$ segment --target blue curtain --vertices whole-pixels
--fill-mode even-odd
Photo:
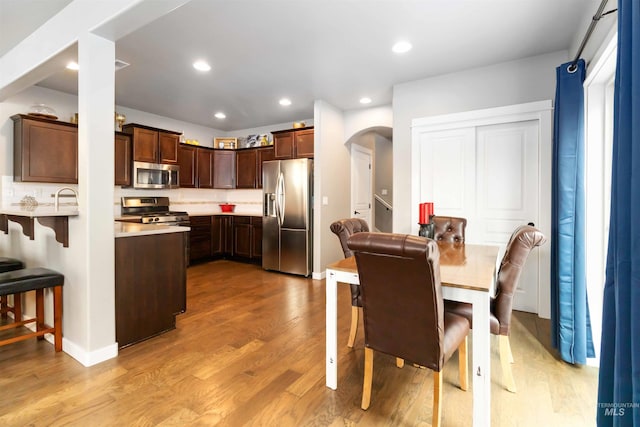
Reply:
[[[599,426],[640,426],[640,222],[640,115],[640,0],[618,0],[618,38],[614,104],[614,127],[610,224],[604,296],[601,353],[599,380],[597,421]]]
[[[583,83],[585,76],[585,62],[581,60],[572,67],[570,63],[563,64],[556,69],[557,82],[554,115],[554,131],[552,173],[552,228],[551,251],[551,309],[552,345],[558,349],[562,359],[570,363],[585,364],[586,358],[595,356],[593,346],[587,301],[585,262],[585,211],[584,174],[584,106]]]

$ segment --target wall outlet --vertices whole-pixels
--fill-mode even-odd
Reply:
[[[386,195],[388,194],[388,190],[386,189],[381,189],[381,195]]]
[[[322,199],[322,205],[327,205],[329,204],[328,199],[328,197],[327,196],[323,196]]]

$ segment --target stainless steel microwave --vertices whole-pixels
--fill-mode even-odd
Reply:
[[[133,187],[136,188],[160,189],[179,188],[179,165],[160,164],[141,162],[133,162]]]

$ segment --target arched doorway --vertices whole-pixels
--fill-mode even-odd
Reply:
[[[356,133],[347,140],[352,157],[351,164],[351,214],[355,217],[366,216],[372,230],[391,233],[393,220],[393,166],[392,127],[378,126],[364,129]],[[367,185],[367,181],[371,184],[366,203],[363,199],[363,188]],[[366,168],[366,152],[371,152],[370,170]],[[368,204],[370,213],[363,214],[364,203]],[[368,172],[369,177],[365,176]]]

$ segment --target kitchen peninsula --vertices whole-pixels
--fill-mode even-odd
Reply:
[[[186,289],[187,243],[189,227],[120,222],[115,222],[115,296],[116,318],[116,339],[119,348],[125,347],[176,328],[175,316],[186,311]]]

